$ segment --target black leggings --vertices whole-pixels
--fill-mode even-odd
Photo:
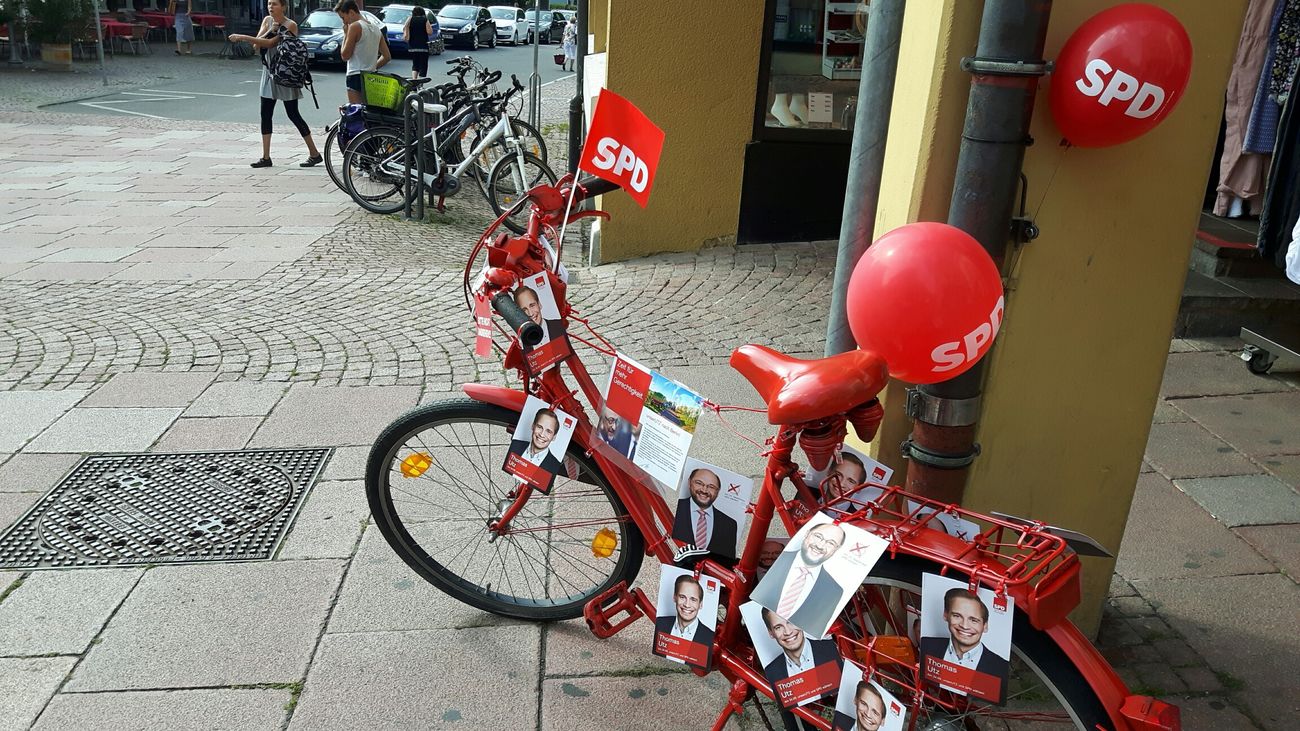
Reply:
[[[298,110],[298,100],[283,100],[284,107],[287,115],[302,137],[310,135],[310,129]],[[275,106],[277,100],[263,97],[261,101],[260,113],[261,123],[261,134],[266,135],[272,133],[272,117]]]

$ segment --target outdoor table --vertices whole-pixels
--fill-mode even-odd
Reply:
[[[190,15],[193,23],[203,29],[205,39],[207,30],[217,28],[223,28],[226,23],[226,16],[212,13],[191,13]]]

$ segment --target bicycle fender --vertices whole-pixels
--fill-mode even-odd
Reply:
[[[462,386],[463,393],[473,400],[500,406],[516,412],[522,412],[527,400],[527,394],[517,390],[495,385],[475,383],[469,383]]]
[[[1085,678],[1111,717],[1112,727],[1118,731],[1135,731],[1136,727],[1119,711],[1130,694],[1124,683],[1092,644],[1071,621],[1066,620],[1057,623],[1044,630],[1057,644]]]

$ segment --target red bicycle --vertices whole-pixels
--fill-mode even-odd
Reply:
[[[615,349],[570,307],[552,241],[560,242],[562,227],[583,217],[607,215],[576,208],[581,199],[616,189],[602,180],[576,181],[570,174],[554,185],[539,185],[483,234],[465,267],[466,300],[471,310],[482,297],[509,327],[492,321],[509,342],[502,350],[506,367],[519,373],[522,389],[466,383],[465,396],[418,407],[386,428],[369,453],[365,486],[374,520],[395,552],[424,579],[466,604],[507,617],[544,621],[584,616],[594,635],[606,639],[657,608],[633,583],[646,555],[716,581],[721,596],[710,666],[731,682],[731,692],[713,728],[719,729],[759,695],[776,698],[741,619],[758,575],[761,547],[776,517],[791,536],[817,512],[885,539],[888,548],[836,618],[828,633],[844,660],[905,704],[908,729],[1061,728],[1155,731],[1180,728],[1178,708],[1130,691],[1066,615],[1080,601],[1079,561],[1064,539],[1039,523],[985,515],[930,501],[883,484],[839,485],[836,475],[811,485],[796,456],[819,468],[840,448],[850,424],[865,442],[874,436],[881,414],[875,397],[887,379],[884,364],[871,352],[855,351],[820,360],[801,361],[752,344],[736,349],[730,362],[758,390],[779,433],[767,445],[764,477],[751,508],[752,526],[737,560],[682,555],[683,542],[672,538],[673,511],[657,489],[598,446],[592,417],[604,402],[576,348],[560,361],[573,381],[572,387],[556,365],[534,375],[523,350],[545,336],[508,293],[527,277],[547,276],[571,342],[611,356]],[[1013,601],[1010,662],[1002,703],[987,702],[927,681],[914,625],[926,574],[945,577]],[[545,493],[502,471],[517,423],[531,395],[578,419],[560,474]],[[830,730],[837,719],[832,702],[824,699],[785,711],[786,724]],[[979,534],[958,539],[937,528],[944,514],[976,523]],[[519,237],[495,232],[502,219],[529,206],[527,230]],[[875,486],[868,500],[857,490]]]

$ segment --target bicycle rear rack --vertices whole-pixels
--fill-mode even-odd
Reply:
[[[607,639],[615,635],[646,614],[653,616],[654,606],[640,588],[629,590],[625,580],[596,596],[585,605],[583,611],[584,618],[591,632],[601,639]],[[617,616],[624,613],[628,616],[614,621]]]

